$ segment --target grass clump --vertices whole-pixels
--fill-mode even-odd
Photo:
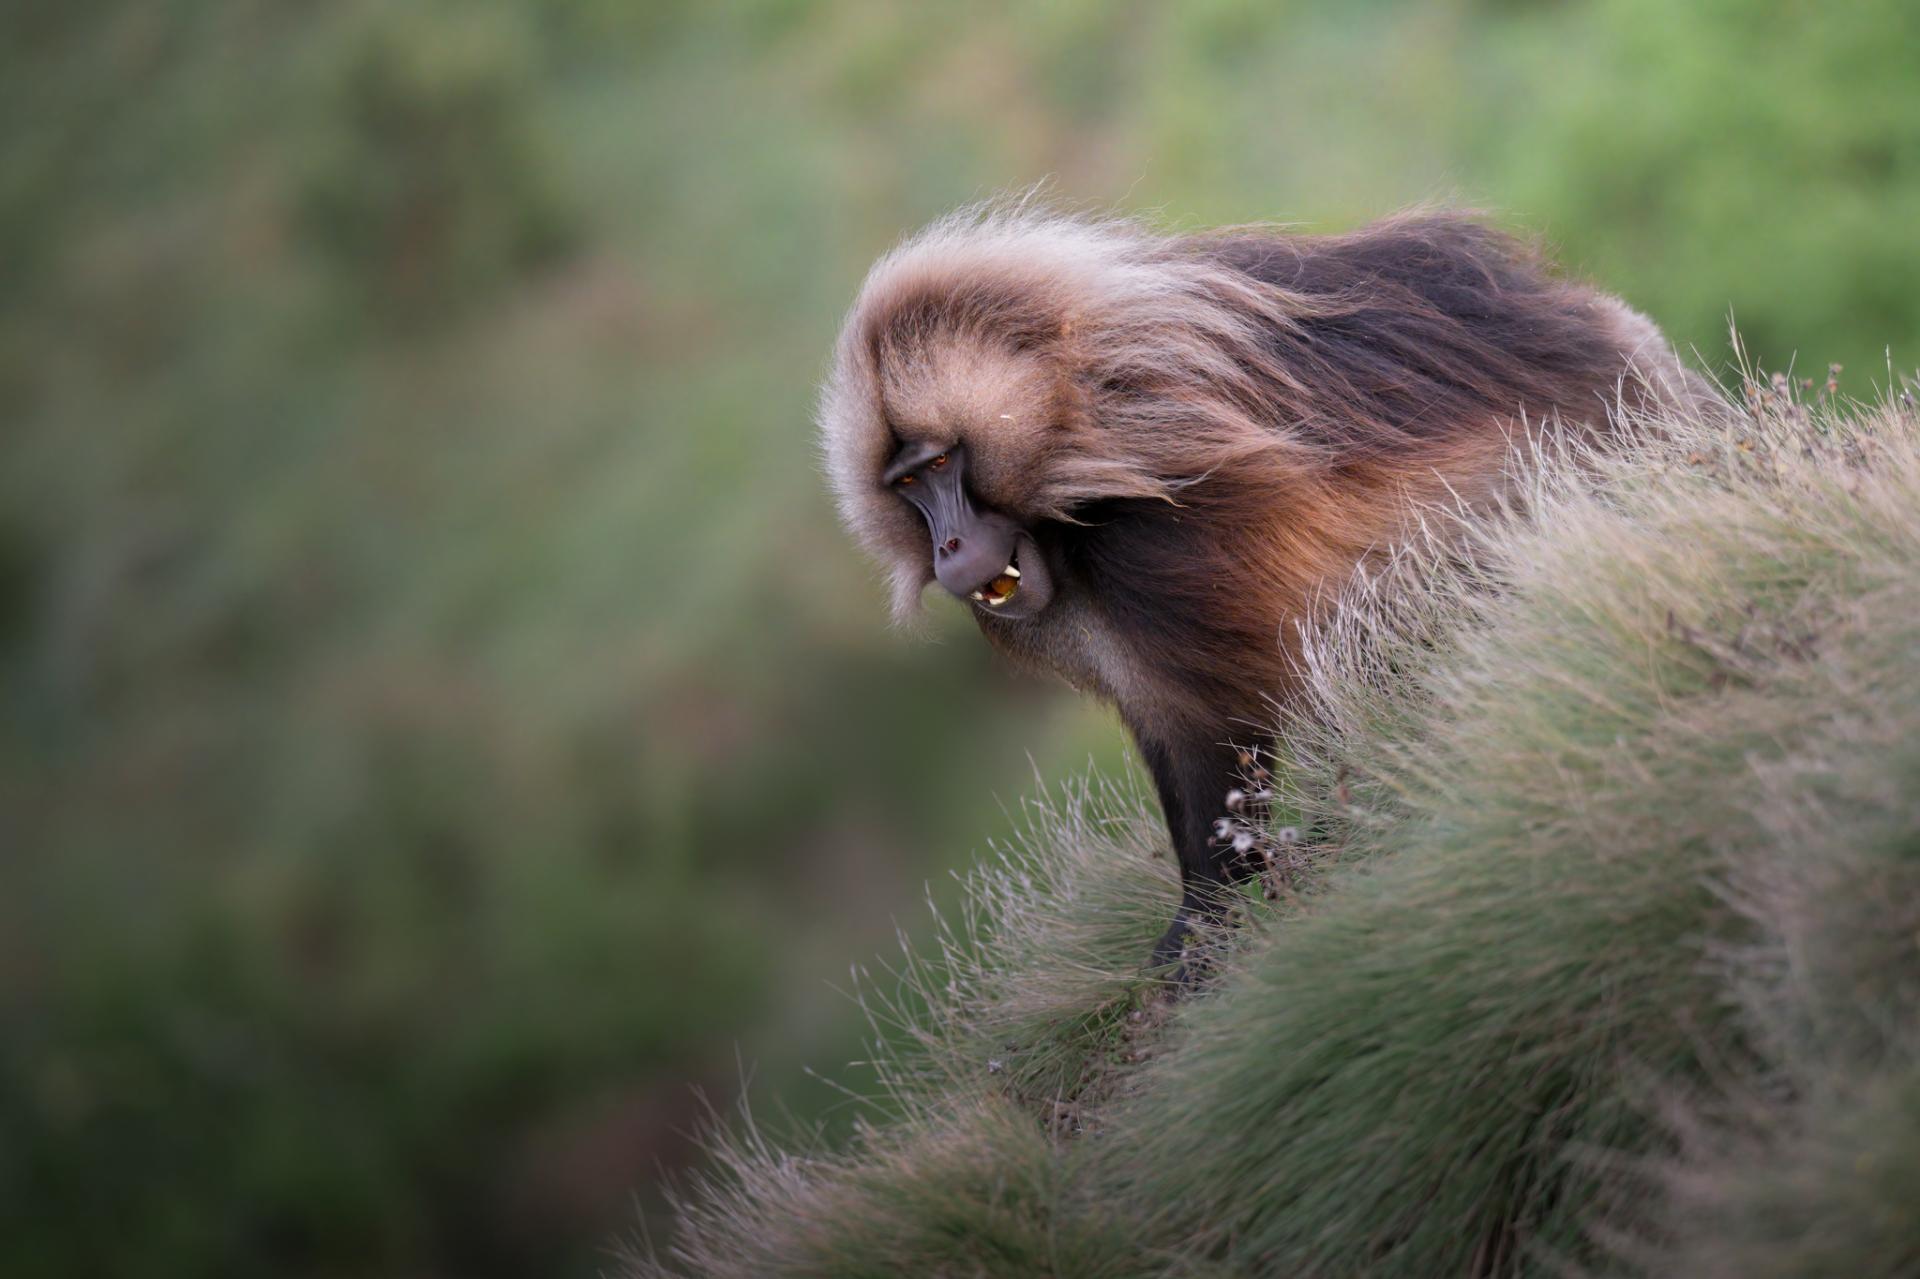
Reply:
[[[1609,455],[1536,458],[1516,516],[1442,528],[1354,589],[1309,645],[1311,707],[1285,729],[1281,800],[1310,837],[1285,909],[1250,901],[1206,991],[1169,1006],[1141,984],[1137,967],[1172,894],[1149,814],[1069,799],[1044,810],[1026,850],[975,874],[963,923],[905,971],[910,1033],[884,1073],[892,1106],[846,1153],[795,1163],[751,1135],[725,1147],[725,1173],[694,1193],[668,1261],[644,1260],[638,1273],[919,1274],[1858,1274],[1911,1274],[1920,1247],[1920,814],[1920,425],[1907,399],[1868,410],[1823,395],[1806,406],[1784,380],[1754,384],[1739,411],[1717,420],[1630,422],[1630,446]]]
[[[937,1114],[929,1110],[883,1132],[863,1130],[852,1155],[805,1159],[782,1155],[753,1137],[720,1150],[721,1164],[730,1183],[694,1200],[682,1220],[683,1262],[702,1274],[739,1276],[782,1275],[889,1276],[971,1272],[1053,1274],[1063,1253],[1075,1253],[1081,1273],[1121,1273],[1109,1266],[1118,1260],[1087,1210],[1065,1210],[1064,1167],[1054,1157],[1047,1135],[1017,1105],[978,1094]]]
[[[1118,1088],[1154,1039],[1167,1008],[1162,985],[1141,972],[1141,960],[1164,927],[1164,902],[1178,892],[1157,817],[1134,786],[1091,780],[1029,802],[1022,838],[967,875],[960,914],[940,922],[930,952],[907,949],[888,980],[865,980],[861,999],[877,1032],[875,1119],[859,1123],[848,1151],[802,1156],[780,1150],[749,1120],[715,1139],[713,1172],[684,1197],[670,1261],[645,1248],[630,1259],[636,1275],[795,1276],[1006,1274],[1121,1276],[1137,1273],[1147,1242],[1114,1205],[1100,1203],[1071,1153],[1099,1128]],[[1156,1264],[1159,1273],[1214,1274],[1208,1263],[1170,1253]]]

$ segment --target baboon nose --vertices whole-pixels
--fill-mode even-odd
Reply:
[[[951,520],[941,518],[945,511],[929,514],[932,567],[939,583],[956,597],[967,598],[993,580],[1010,563],[1015,551],[1019,527],[995,512],[979,512],[969,508],[958,511]]]

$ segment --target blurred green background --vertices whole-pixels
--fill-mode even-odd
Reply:
[[[0,29],[0,1272],[10,1276],[593,1275],[638,1202],[659,1231],[657,1174],[690,1160],[695,1090],[837,1127],[847,1108],[806,1066],[843,1078],[862,1031],[846,972],[924,924],[925,888],[1008,828],[1032,777],[1124,759],[1108,717],[999,670],[948,608],[930,644],[888,633],[880,585],[836,530],[812,452],[810,401],[831,337],[867,263],[901,234],[953,205],[1050,177],[1063,199],[1153,213],[1171,226],[1276,219],[1335,229],[1426,197],[1494,207],[1722,365],[1730,311],[1758,360],[1821,375],[1836,360],[1860,396],[1920,354],[1920,5],[1615,1],[1253,4],[524,3],[15,2]]]

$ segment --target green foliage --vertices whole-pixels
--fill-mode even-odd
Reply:
[[[311,167],[299,191],[302,225],[331,269],[347,282],[374,290],[369,302],[379,310],[417,317],[429,309],[437,318],[502,277],[534,268],[563,249],[569,232],[529,118],[536,84],[528,31],[491,8],[471,14],[406,7],[375,12],[325,73],[331,80],[311,106],[323,136],[301,147]]]
[[[1111,862],[1113,835],[1069,804],[1030,853],[975,881],[979,970],[960,983],[908,966],[924,1005],[891,1116],[834,1159],[794,1164],[749,1130],[685,1210],[675,1258],[694,1274],[867,1273],[877,1255],[903,1272],[1080,1275],[1218,1273],[1409,1274],[1906,1274],[1920,1245],[1910,1204],[1920,1146],[1912,1112],[1919,988],[1914,652],[1920,651],[1920,422],[1908,404],[1868,413],[1805,406],[1757,388],[1750,417],[1734,423],[1652,422],[1625,456],[1554,460],[1526,496],[1530,516],[1417,548],[1353,597],[1311,646],[1316,714],[1291,726],[1289,788],[1320,836],[1292,911],[1256,908],[1241,936],[1222,940],[1213,987],[1151,1017],[1115,1052],[1107,1025],[1062,1001],[1042,1032],[981,1072],[973,1027],[1022,1022],[1047,977],[1124,973],[1138,955],[1120,929],[1068,962],[1064,938],[1084,936],[1083,868]],[[1034,1095],[1019,1052],[1091,1063],[1049,1099]],[[1057,1247],[1041,1256],[1022,1248],[1038,1221]],[[644,1256],[638,1275],[681,1273]],[[914,1189],[951,1181],[951,1199]]]
[[[1053,177],[1061,196],[1201,222],[1281,218],[1341,226],[1410,200],[1451,192],[1501,208],[1713,357],[1729,304],[1770,363],[1846,361],[1849,385],[1913,358],[1920,320],[1905,233],[1920,186],[1910,13],[1894,3],[1753,19],[1735,7],[1257,4],[910,7],[865,0],[701,4],[45,0],[9,7],[0,44],[0,1175],[0,1269],[10,1274],[590,1273],[655,1166],[686,1160],[691,1084],[725,1097],[748,1070],[808,1119],[835,1100],[799,1072],[854,1053],[860,1017],[826,986],[885,939],[927,878],[1011,826],[992,799],[1097,755],[1117,767],[1117,730],[1102,717],[1000,676],[980,646],[936,609],[937,645],[886,634],[881,592],[835,528],[815,472],[807,404],[837,318],[868,261],[907,229],[963,200]],[[948,1047],[915,1060],[991,1072],[990,1113],[1092,1123],[1155,1029],[1135,965],[1165,912],[1150,823],[1096,840],[1067,817],[1045,837],[1107,849],[1100,867],[1020,869],[1073,912],[941,961],[965,995]],[[1084,1208],[1030,1206],[1084,1180],[1026,1169],[1024,1209],[1001,1219],[1021,1251]]]
[[[1885,387],[1889,344],[1895,373],[1920,363],[1913,299],[1920,296],[1920,269],[1907,228],[1920,221],[1920,121],[1908,52],[1920,42],[1920,9],[1901,0],[1871,0],[1837,15],[1812,6],[1750,6],[1729,0],[1676,7],[1640,0],[1615,0],[1516,25],[1508,58],[1515,69],[1507,127],[1486,132],[1490,170],[1501,174],[1501,202],[1560,241],[1573,262],[1648,309],[1716,364],[1725,358],[1729,314],[1761,363],[1817,375],[1832,361]]]

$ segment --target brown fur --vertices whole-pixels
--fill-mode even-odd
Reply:
[[[903,442],[965,443],[975,498],[1037,532],[1058,589],[1049,608],[1023,621],[980,615],[981,629],[998,648],[1116,702],[1159,780],[1177,842],[1192,844],[1201,789],[1220,774],[1218,742],[1251,734],[1293,687],[1299,625],[1369,554],[1390,546],[1422,505],[1496,498],[1520,433],[1605,433],[1610,409],[1707,395],[1646,320],[1606,294],[1556,277],[1525,247],[1463,214],[1414,210],[1342,236],[1309,237],[1256,228],[1165,238],[1127,221],[1076,218],[1018,205],[960,212],[913,238],[874,266],[846,322],[820,408],[827,462],[846,523],[891,572],[896,616],[909,617],[933,574],[927,529],[879,476]]]

